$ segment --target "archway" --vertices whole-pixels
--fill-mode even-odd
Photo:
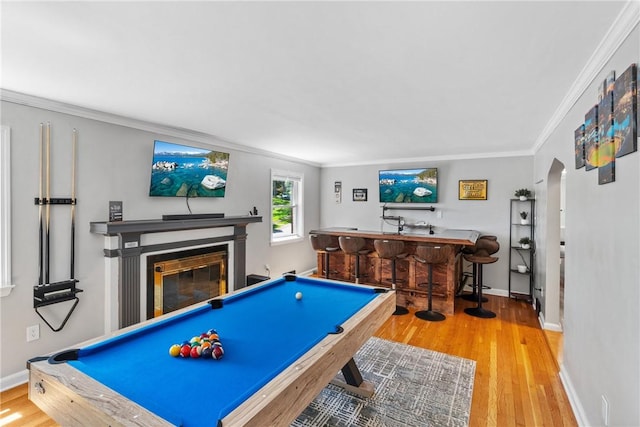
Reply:
[[[548,329],[562,331],[562,323],[560,306],[561,246],[561,216],[563,187],[564,183],[562,176],[565,168],[563,163],[554,158],[549,170],[547,180],[547,196],[546,215],[547,223],[545,241],[546,250],[544,263],[546,273],[544,287],[545,296],[544,301],[544,327]]]

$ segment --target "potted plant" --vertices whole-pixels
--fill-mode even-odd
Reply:
[[[519,241],[520,244],[522,249],[530,249],[532,243],[530,238],[528,237],[522,237]]]
[[[523,211],[521,213],[520,211],[521,223],[522,225],[526,225],[529,224],[528,213],[529,212]]]
[[[530,196],[531,198],[531,191],[523,188],[524,189],[519,189],[515,191],[515,196],[519,198],[522,201],[526,201]]]

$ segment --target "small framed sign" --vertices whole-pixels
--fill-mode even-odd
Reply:
[[[487,188],[488,180],[459,180],[459,200],[487,200]]]
[[[356,188],[353,189],[353,201],[367,201],[367,194],[368,190],[365,188],[354,189]]]

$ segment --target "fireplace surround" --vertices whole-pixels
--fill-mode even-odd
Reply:
[[[105,328],[108,332],[134,324],[146,319],[147,315],[146,303],[147,299],[146,282],[146,260],[149,256],[176,251],[221,245],[226,245],[228,249],[228,267],[226,277],[228,291],[236,290],[246,286],[246,226],[251,223],[262,222],[262,216],[230,216],[230,217],[181,220],[147,220],[112,222],[90,222],[90,232],[104,236],[105,275],[107,290],[105,306],[106,315]]]

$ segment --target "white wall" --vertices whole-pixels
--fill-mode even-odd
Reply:
[[[640,345],[639,341],[640,321],[640,210],[640,152],[616,159],[616,182],[598,186],[597,170],[574,169],[573,132],[584,120],[584,115],[597,101],[597,86],[612,69],[619,75],[632,63],[640,60],[639,32],[637,27],[613,56],[591,85],[578,100],[536,155],[534,173],[536,181],[544,180],[535,188],[538,192],[539,214],[546,215],[546,178],[555,158],[566,166],[565,265],[564,359],[562,371],[570,396],[576,404],[578,419],[585,425],[604,425],[601,417],[602,395],[609,401],[610,414],[609,425],[623,426],[640,425]],[[538,222],[538,236],[546,232],[547,220],[542,216]],[[539,241],[538,250],[542,255],[547,251],[546,242]],[[547,278],[542,270],[537,280],[543,286]],[[539,256],[538,265],[544,264],[545,260]]]
[[[327,168],[322,168],[321,179],[321,227],[343,226],[378,231],[396,231],[393,225],[383,225],[381,218],[382,214],[382,205],[379,201],[378,188],[378,170],[395,168],[438,167],[438,203],[433,204],[437,211],[388,211],[387,215],[402,215],[408,223],[423,221],[436,226],[436,230],[449,228],[478,230],[483,234],[497,235],[501,248],[496,255],[501,259],[484,270],[484,281],[494,289],[487,291],[506,295],[508,287],[508,271],[510,212],[510,199],[514,197],[515,190],[523,187],[533,188],[532,167],[532,156],[440,161],[428,161],[420,160],[413,163]],[[488,179],[488,201],[472,201],[458,200],[458,180]],[[368,202],[352,202],[352,188],[368,188]],[[342,203],[336,205],[333,191],[335,181],[341,181],[343,192]],[[438,218],[438,212],[442,213],[442,218]]]
[[[105,260],[102,253],[103,236],[88,233],[90,221],[107,221],[109,200],[123,200],[124,220],[157,219],[163,214],[188,213],[185,200],[177,198],[148,198],[151,159],[154,139],[206,147],[208,144],[108,123],[2,101],[2,124],[11,128],[12,201],[12,273],[15,286],[10,295],[0,299],[1,338],[0,363],[3,389],[24,378],[25,362],[30,358],[68,347],[103,333]],[[33,203],[38,194],[39,122],[52,123],[52,197],[70,197],[71,130],[78,129],[78,139],[76,231],[76,277],[82,290],[79,305],[62,331],[54,334],[34,312],[32,287],[38,283],[38,207]],[[246,215],[255,205],[264,222],[247,225],[247,273],[267,274],[263,265],[270,264],[272,277],[289,270],[306,271],[315,266],[315,255],[307,241],[273,247],[269,246],[270,167],[303,172],[306,192],[305,231],[319,226],[319,203],[316,196],[319,185],[320,170],[313,166],[222,147],[211,137],[210,146],[230,153],[230,161],[227,192],[224,199],[189,199],[193,213],[222,212],[228,215]],[[51,231],[52,247],[51,282],[69,279],[69,249],[70,219],[68,206],[52,206]],[[55,327],[60,324],[71,302],[42,309]],[[41,339],[26,343],[26,326],[40,324]]]

